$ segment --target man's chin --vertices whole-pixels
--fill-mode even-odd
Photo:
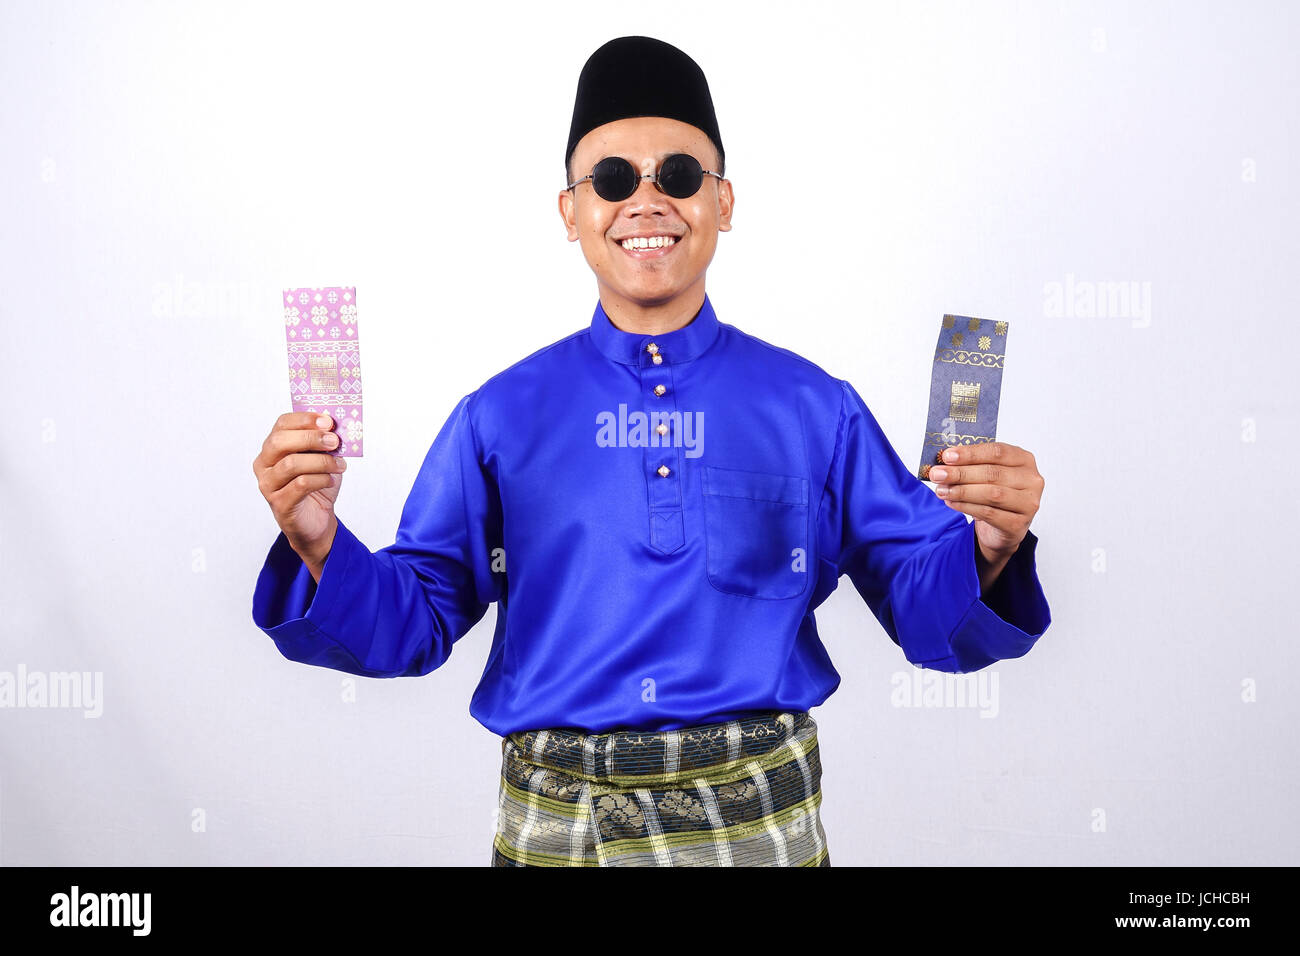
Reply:
[[[614,286],[615,291],[621,296],[630,302],[645,308],[660,306],[671,302],[686,292],[686,287],[665,283],[663,284],[639,284],[631,286]]]

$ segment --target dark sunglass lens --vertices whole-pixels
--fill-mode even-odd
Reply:
[[[687,154],[676,154],[665,159],[659,175],[660,183],[665,193],[676,198],[687,198],[695,194],[701,186],[703,176],[701,164],[693,157]]]
[[[627,198],[635,191],[637,183],[636,173],[631,163],[624,159],[616,157],[607,157],[596,164],[593,171],[593,187],[599,196],[608,201],[620,201]]]

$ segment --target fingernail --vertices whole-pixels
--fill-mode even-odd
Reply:
[[[945,461],[952,463],[956,461],[958,457],[958,452],[954,449],[946,449],[943,456]]]
[[[330,428],[332,425],[332,421],[329,417],[323,416],[319,416],[316,421],[319,428]]]
[[[937,481],[943,481],[947,476],[946,468],[938,467],[932,467],[929,473],[932,480]]]
[[[333,447],[337,445],[339,441],[338,436],[331,432],[322,436],[322,443],[327,447]]]
[[[945,486],[939,485],[941,486],[936,487],[936,494],[941,497],[946,497],[948,493],[948,488]]]
[[[340,470],[346,470],[347,466],[347,459],[340,457],[338,460]]]

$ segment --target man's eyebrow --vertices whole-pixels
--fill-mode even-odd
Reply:
[[[656,154],[654,158],[657,163],[661,162],[669,156],[684,153],[694,156],[694,152],[690,149],[686,147],[680,147],[664,150]],[[615,158],[627,158],[626,156],[611,152],[599,157],[602,159],[614,157]]]

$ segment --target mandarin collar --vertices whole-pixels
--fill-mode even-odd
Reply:
[[[696,358],[712,345],[719,331],[719,324],[707,293],[702,305],[692,320],[678,329],[656,335],[628,332],[614,326],[598,300],[590,327],[592,340],[599,350],[609,358],[622,364],[637,366],[648,364],[652,357],[647,347],[654,345],[666,363],[673,364],[690,361]]]

